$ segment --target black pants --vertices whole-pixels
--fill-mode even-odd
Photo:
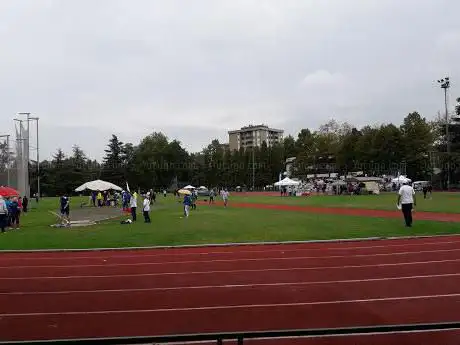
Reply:
[[[136,210],[137,212],[137,207],[131,207],[131,210],[132,220],[135,221],[137,220],[137,215]]]
[[[426,199],[427,193],[427,191],[423,191],[424,199]]]
[[[5,232],[5,229],[7,225],[7,219],[8,215],[4,214],[0,214],[0,228],[2,233]]]
[[[405,220],[406,226],[411,227],[412,225],[412,212],[413,204],[411,203],[407,204],[403,204],[401,205],[402,209],[402,212]]]
[[[144,219],[145,219],[145,223],[149,223],[151,222],[150,218],[149,213],[148,211],[143,211]]]

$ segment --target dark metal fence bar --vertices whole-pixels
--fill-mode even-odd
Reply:
[[[456,322],[419,324],[392,325],[338,328],[304,329],[266,331],[244,332],[216,333],[191,334],[160,336],[136,337],[100,338],[76,339],[54,340],[20,341],[0,341],[0,345],[68,345],[72,344],[89,345],[120,345],[143,344],[157,344],[205,341],[215,341],[217,345],[222,345],[224,340],[237,340],[237,345],[242,345],[245,339],[279,338],[294,337],[317,337],[342,336],[393,333],[423,331],[433,331],[460,330],[460,321]]]

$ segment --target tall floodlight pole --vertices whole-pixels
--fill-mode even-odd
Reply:
[[[451,147],[449,131],[449,122],[448,107],[447,94],[448,90],[450,87],[450,80],[448,76],[444,78],[437,81],[440,85],[440,86],[444,91],[445,114],[446,128],[445,127],[446,133],[446,140],[447,162],[447,190],[450,190],[450,177],[451,173],[450,164],[450,155]]]
[[[36,146],[37,168],[37,195],[39,196],[41,195],[40,186],[40,169],[39,148],[39,117],[32,117],[30,112],[22,112],[17,114],[19,115],[25,115],[27,118],[27,131],[28,135],[27,140],[28,145],[27,146],[27,159],[29,160],[30,148],[30,130],[29,132],[30,126],[30,122],[35,120],[36,124]],[[26,162],[29,164],[29,161]]]
[[[30,117],[30,120],[35,120],[36,122],[36,149],[37,169],[37,194],[39,198],[40,196],[40,167],[39,148],[39,117]]]
[[[22,136],[22,131],[23,125],[22,127],[23,120],[19,119],[14,119],[14,121],[18,123],[19,128],[19,132],[16,127],[16,135],[20,134],[19,135],[19,139],[18,136],[16,139],[18,152],[17,155],[17,171],[18,169],[17,177],[17,181],[18,189],[20,192],[22,194],[26,192],[26,185],[24,176],[24,154],[22,144],[23,146],[23,141],[25,140]]]
[[[253,131],[253,137],[252,154],[252,190],[254,193],[255,189],[255,153],[256,137],[256,133],[257,132]]]
[[[10,135],[8,135],[6,136],[7,140],[7,180],[8,186],[11,186],[10,181],[10,139],[9,141]]]

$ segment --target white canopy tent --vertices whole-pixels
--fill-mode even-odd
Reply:
[[[410,183],[412,180],[403,175],[401,175],[391,180],[392,183],[401,184],[406,183]]]
[[[276,186],[296,186],[300,184],[300,182],[296,181],[293,180],[288,177],[287,177],[282,180],[273,184]]]
[[[196,187],[190,185],[186,185],[188,186],[183,187],[183,189],[196,189]]]
[[[85,190],[99,191],[114,190],[118,191],[122,191],[122,188],[112,183],[101,180],[95,180],[93,181],[87,182],[75,189],[76,192],[81,192]]]

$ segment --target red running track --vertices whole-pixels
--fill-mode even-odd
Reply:
[[[229,331],[364,326],[393,324],[460,321],[460,236],[334,243],[214,247],[113,251],[6,253],[0,255],[0,341],[93,337],[152,335]],[[360,337],[250,341],[250,344],[316,345],[329,344],[420,344],[422,339],[430,339],[430,343],[454,344],[459,339],[460,331],[380,335]]]

